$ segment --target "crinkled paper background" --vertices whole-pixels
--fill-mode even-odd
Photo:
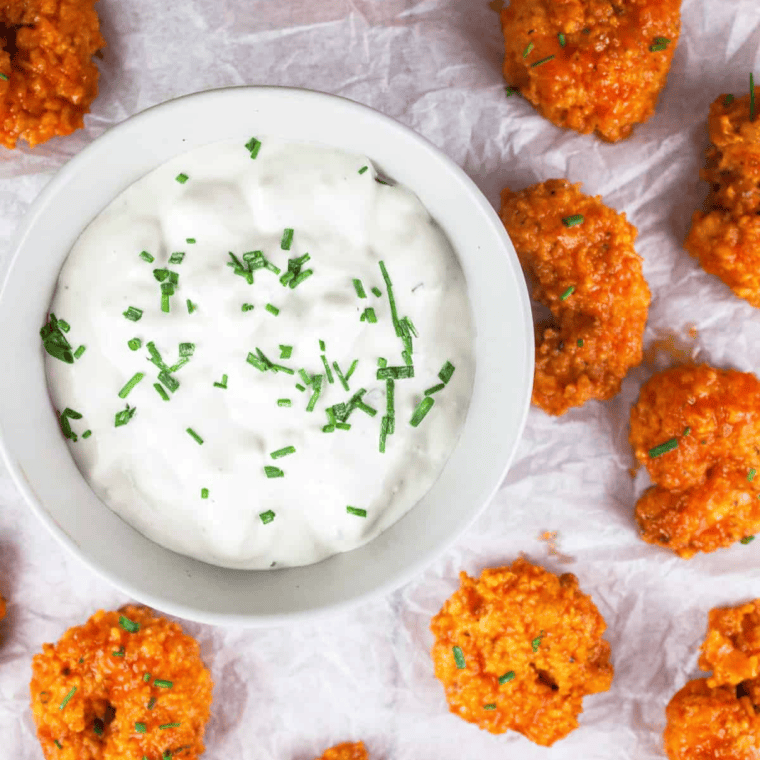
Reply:
[[[533,408],[510,475],[491,505],[454,547],[408,587],[350,612],[289,629],[249,630],[185,624],[199,640],[216,682],[214,712],[206,734],[208,759],[310,760],[338,741],[365,739],[374,760],[579,760],[654,760],[660,757],[665,703],[688,678],[698,675],[696,662],[709,608],[760,596],[760,541],[685,562],[639,541],[631,512],[643,479],[631,479],[632,456],[627,441],[629,407],[649,374],[682,355],[751,372],[760,366],[760,314],[699,268],[681,247],[692,213],[707,193],[697,176],[707,142],[705,121],[709,103],[722,92],[744,93],[750,71],[760,72],[760,8],[756,0],[683,0],[683,34],[656,115],[626,142],[614,146],[553,128],[519,97],[506,97],[501,73],[502,41],[498,15],[487,0],[102,0],[97,4],[108,46],[101,62],[101,90],[85,130],[34,149],[0,152],[0,252],[3,269],[10,258],[12,235],[23,214],[57,168],[110,126],[147,107],[182,94],[226,85],[269,84],[301,86],[338,94],[372,106],[420,132],[465,168],[495,206],[502,186],[517,188],[548,178],[567,177],[627,214],[640,231],[637,245],[653,295],[646,341],[651,350],[645,364],[630,374],[616,400],[575,410],[557,421]],[[458,584],[456,573],[511,562],[520,552],[554,570],[574,572],[606,618],[616,673],[611,692],[586,699],[581,728],[548,750],[515,735],[492,736],[450,715],[429,659],[429,619]],[[100,608],[115,608],[129,601],[57,545],[26,508],[6,472],[0,470],[0,589],[9,601],[8,617],[0,626],[0,757],[21,760],[42,758],[27,702],[31,655]],[[551,555],[539,535],[557,530],[561,557]],[[2,371],[12,371],[12,357],[4,357]]]

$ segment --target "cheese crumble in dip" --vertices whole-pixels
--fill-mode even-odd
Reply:
[[[455,445],[466,416],[474,377],[474,335],[464,275],[449,242],[413,192],[383,182],[368,158],[317,145],[260,138],[246,143],[215,143],[181,155],[139,180],[114,200],[83,232],[65,262],[42,334],[50,392],[73,457],[90,486],[110,508],[147,537],[172,550],[216,565],[248,569],[305,565],[363,545],[402,517],[433,485]]]

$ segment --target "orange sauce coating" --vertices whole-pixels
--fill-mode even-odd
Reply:
[[[506,189],[502,193],[501,217],[513,243],[523,268],[533,285],[532,297],[549,308],[554,316],[554,324],[537,327],[533,402],[549,414],[559,415],[592,399],[605,400],[617,394],[628,370],[641,362],[644,331],[651,295],[642,273],[642,261],[633,246],[637,230],[620,214],[604,205],[599,197],[590,197],[565,180],[549,180],[516,193]],[[577,215],[584,216],[581,224],[569,227],[562,220]]]
[[[460,587],[432,620],[431,629],[435,637],[432,655],[436,675],[443,684],[451,712],[481,728],[496,734],[514,729],[539,745],[549,746],[576,728],[584,696],[608,690],[613,676],[609,644],[602,639],[606,624],[591,599],[579,590],[577,578],[571,574],[555,575],[521,558],[510,566],[484,570],[478,580],[460,573]],[[456,647],[460,648],[462,660],[458,663]]]
[[[324,754],[316,760],[368,760],[369,756],[363,743],[359,742],[356,743],[343,743],[326,750]]]
[[[106,44],[99,31],[99,20],[94,8],[94,0],[4,0],[0,5],[0,23],[6,28],[6,38],[0,56],[0,143],[12,149],[21,138],[32,147],[57,135],[66,135],[83,126],[83,119],[98,91],[98,70],[91,57]],[[14,30],[15,42],[9,39],[9,29]]]
[[[69,629],[56,644],[44,644],[42,653],[35,656],[32,663],[31,704],[38,735],[45,757],[49,760],[120,760],[128,758],[159,760],[167,753],[182,760],[194,760],[204,751],[203,736],[212,698],[212,680],[201,660],[198,643],[173,623],[142,607],[127,607],[120,612],[97,612],[83,625]],[[119,624],[121,615],[138,624],[139,632],[129,632]],[[171,682],[171,688],[160,683]]]
[[[629,137],[634,125],[651,117],[659,94],[665,84],[680,32],[680,0],[513,0],[500,14],[505,42],[504,77],[545,117],[558,126],[584,133],[596,132],[605,140],[613,142]],[[662,50],[652,50],[659,38],[669,40]]]
[[[760,530],[760,479],[753,470],[760,472],[760,382],[753,374],[715,369],[706,365],[677,367],[655,375],[643,386],[638,401],[631,410],[630,441],[638,462],[646,467],[655,485],[643,493],[636,506],[636,517],[643,540],[671,550],[688,559],[699,551],[710,552],[729,545]],[[668,441],[675,441],[676,447],[654,458],[649,453]]]

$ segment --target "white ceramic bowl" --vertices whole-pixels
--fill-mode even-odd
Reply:
[[[0,432],[6,464],[31,508],[59,541],[97,572],[136,599],[171,614],[213,624],[267,625],[299,620],[315,613],[339,608],[406,583],[459,536],[491,499],[507,471],[525,422],[532,384],[533,366],[532,322],[524,281],[511,243],[492,207],[464,172],[423,138],[382,114],[348,100],[314,92],[288,88],[246,87],[205,92],[164,103],[131,118],[104,134],[63,167],[34,203],[23,221],[0,301],[0,322],[3,326],[6,368],[0,375]],[[117,195],[137,179],[179,153],[217,140],[238,139],[243,145],[253,133],[317,142],[368,155],[382,173],[414,191],[447,234],[464,268],[476,329],[476,377],[469,413],[459,441],[440,478],[421,502],[378,538],[363,547],[310,566],[272,571],[239,571],[215,567],[174,553],[145,538],[104,506],[82,478],[67,449],[48,396],[39,335],[62,263],[82,230]]]

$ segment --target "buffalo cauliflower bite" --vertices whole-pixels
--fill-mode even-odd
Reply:
[[[756,307],[760,307],[760,196],[760,119],[750,120],[750,94],[738,99],[723,94],[711,105],[708,120],[709,133],[711,144],[708,149],[706,167],[701,172],[702,179],[709,183],[711,189],[705,205],[705,210],[694,212],[691,228],[684,245],[687,251],[698,260],[706,272],[717,276],[739,296]],[[760,86],[755,91],[755,98],[760,106]]]
[[[635,512],[642,539],[668,549],[687,559],[699,552],[710,552],[730,545],[760,530],[760,477],[754,477],[760,465],[760,381],[752,374],[717,369],[703,365],[676,367],[655,375],[643,386],[638,401],[631,410],[630,441],[638,462],[645,465],[654,484],[639,499]]]
[[[143,607],[126,607],[120,612],[97,612],[83,625],[70,628],[55,645],[44,644],[42,653],[35,656],[32,663],[31,704],[43,753],[48,760],[119,760],[144,757],[155,760],[169,756],[183,760],[195,760],[204,751],[203,736],[212,698],[212,680],[200,657],[200,648],[195,639],[183,633],[179,625],[162,618]]]
[[[57,135],[66,135],[83,126],[83,119],[98,92],[98,69],[91,57],[106,44],[99,31],[99,20],[94,7],[95,0],[3,0],[0,4],[0,22],[5,28],[3,48],[0,52],[0,144],[12,149],[21,138],[32,147]]]
[[[356,743],[343,743],[326,750],[324,754],[316,760],[368,760],[369,756],[363,743],[359,742]]]
[[[605,622],[590,598],[579,590],[577,578],[571,574],[555,575],[523,559],[518,559],[511,566],[484,570],[478,580],[460,573],[460,587],[432,620],[431,629],[435,637],[432,655],[436,675],[443,684],[451,712],[495,734],[515,730],[539,745],[549,746],[576,728],[584,696],[608,690],[613,676],[609,644],[602,639]]]
[[[591,399],[606,400],[618,393],[628,370],[641,362],[643,354],[643,336],[651,296],[642,272],[642,261],[633,248],[637,230],[622,215],[604,205],[599,197],[585,196],[578,187],[564,180],[550,180],[515,193],[505,188],[502,194],[501,217],[533,288],[532,297],[552,310],[553,324],[537,327],[533,402],[549,414],[558,415]]]
[[[660,92],[665,84],[680,32],[680,0],[512,0],[500,14],[505,42],[504,77],[545,117],[556,125],[584,133],[596,132],[605,140],[615,142],[629,136],[635,124],[644,122],[652,116]]]

